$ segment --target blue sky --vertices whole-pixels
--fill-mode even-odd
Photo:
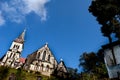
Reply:
[[[99,48],[100,50],[100,46],[107,42],[107,39],[103,37],[100,31],[100,26],[97,22],[94,16],[88,12],[88,8],[92,1],[88,0],[9,0],[1,0],[0,3],[0,57],[1,57],[6,53],[10,46],[13,40],[19,36],[23,31],[25,28],[27,29],[25,37],[24,49],[22,53],[22,57],[26,57],[29,54],[40,48],[47,42],[49,47],[55,56],[58,61],[62,58],[67,66],[69,67],[78,68],[79,60],[80,55],[85,52],[89,52],[93,51],[96,52]]]

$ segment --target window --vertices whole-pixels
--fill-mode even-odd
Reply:
[[[46,68],[46,72],[49,72],[49,65],[47,65]]]
[[[40,56],[40,52],[37,52],[36,59],[39,59],[41,55]]]
[[[41,54],[39,51],[38,56],[38,60],[40,58]]]
[[[44,51],[43,55],[42,60],[45,61],[46,53],[46,51]]]
[[[41,71],[43,71],[43,69],[44,65],[42,63],[41,67]]]
[[[48,61],[50,61],[50,55],[48,55]]]
[[[19,45],[14,45],[13,48],[15,49],[19,49]]]

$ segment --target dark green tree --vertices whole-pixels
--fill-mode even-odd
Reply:
[[[104,62],[104,58],[102,52],[102,50],[100,50],[96,53],[92,52],[90,53],[86,53],[86,52],[81,55],[79,60],[80,62],[79,66],[81,67],[82,65],[83,70],[82,77],[83,79],[86,75],[86,78],[88,78],[92,80],[94,78],[100,79],[107,78],[108,78],[107,72]]]
[[[84,52],[86,53],[84,53],[81,55],[79,60],[80,62],[79,66],[83,66],[82,67],[85,73],[86,72],[90,72],[94,70],[95,68],[95,67],[97,60],[96,54],[94,52],[88,53]]]
[[[104,55],[102,49],[100,49],[97,53],[96,55],[98,60],[96,64],[96,69],[95,73],[98,74],[98,78],[101,78],[99,79],[104,78],[108,78],[108,75],[106,67],[104,61]]]
[[[119,22],[120,18],[120,4],[119,6],[120,2],[119,0],[93,0],[90,6],[89,7],[89,13],[90,11],[93,15],[94,16],[96,17],[98,22],[100,23],[98,24],[103,24],[101,25],[112,23],[113,25],[113,20],[118,20]]]
[[[77,68],[73,69],[75,68],[68,67],[67,69],[68,73],[68,75],[67,79],[72,80],[79,80],[80,76],[80,74],[78,72]]]
[[[96,17],[96,19],[98,22],[98,23],[102,25],[101,30],[101,31],[106,38],[107,36],[111,44],[112,41],[111,36],[112,33],[115,33],[117,38],[119,38],[120,40],[120,0],[95,0],[93,1],[92,1],[91,5],[89,7],[89,12],[93,14],[92,15]]]
[[[47,79],[48,80],[58,80],[60,79],[54,76],[52,76]]]
[[[0,66],[0,80],[5,80],[6,79],[6,75],[7,77],[9,73],[9,68],[7,67]]]
[[[101,26],[101,31],[103,34],[103,36],[108,37],[110,45],[112,42],[112,38],[111,36],[113,32],[119,40],[120,38],[120,0],[93,0],[90,6],[89,7],[89,12],[93,14],[92,15],[96,17],[96,19]],[[116,64],[116,62],[114,54],[113,48],[111,48],[114,61],[114,64]]]
[[[24,80],[25,78],[25,76],[22,69],[20,68],[18,69],[17,70],[16,75],[16,79],[19,80]]]

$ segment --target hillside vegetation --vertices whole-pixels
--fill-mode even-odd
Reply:
[[[37,80],[37,76],[41,76],[42,78],[42,80],[49,80],[49,77],[44,76],[37,72],[36,73],[34,72],[28,72],[24,70],[20,69],[15,69],[6,67],[0,66],[0,80],[8,80],[12,73],[16,78],[18,80]]]

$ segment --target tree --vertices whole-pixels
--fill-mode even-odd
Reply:
[[[18,68],[16,74],[16,79],[19,80],[24,80],[25,78],[25,74],[24,74],[22,69],[20,68]]]
[[[119,27],[120,23],[120,7],[119,3],[120,5],[120,0],[95,0],[93,1],[92,1],[91,5],[89,7],[89,12],[92,13],[93,16],[95,16],[98,22],[98,23],[102,25],[101,30],[104,36],[108,37],[109,38],[109,42],[110,40],[111,34],[114,33],[115,33],[117,38],[120,38],[120,25]]]
[[[120,4],[119,6],[120,2],[119,0],[95,0],[93,1],[92,1],[91,5],[89,7],[89,13],[90,11],[93,15],[94,16],[96,17],[98,22],[100,22],[98,23],[103,25],[104,24],[110,23],[114,23],[111,21],[116,20],[118,20],[119,22],[120,18]]]
[[[79,71],[75,68],[76,69],[69,67],[67,68],[68,74],[68,75],[67,79],[72,80],[79,80],[80,77],[78,72],[76,71]]]
[[[102,52],[102,50],[100,50],[96,53],[92,52],[90,53],[86,53],[86,52],[81,55],[79,60],[80,62],[79,66],[82,66],[83,70],[82,77],[83,79],[86,75],[87,80],[89,77],[89,80],[94,80],[92,79],[97,80],[95,78],[99,79],[108,78],[107,72],[104,62],[104,58]],[[84,78],[83,80],[85,80]]]
[[[97,76],[101,79],[102,78],[108,78],[107,70],[104,62],[104,57],[103,50],[101,49],[97,52],[96,57],[97,55],[97,61],[98,59],[96,66],[96,67],[95,71],[96,69],[95,73],[99,75]]]
[[[0,66],[0,80],[5,80],[6,78],[7,75],[8,77],[9,69],[8,67],[7,67]]]
[[[96,54],[94,52],[88,53],[84,52],[86,53],[84,53],[81,55],[79,60],[80,62],[79,66],[83,66],[82,67],[85,73],[86,72],[90,72],[94,70],[95,68],[95,67],[97,60]]]
[[[93,16],[95,16],[98,22],[98,23],[102,25],[101,30],[104,36],[108,37],[110,42],[111,42],[110,38],[112,33],[115,33],[117,36],[115,37],[120,38],[120,35],[119,37],[118,35],[120,31],[119,32],[120,28],[119,26],[118,28],[118,24],[120,24],[120,8],[119,3],[120,5],[120,0],[95,0],[93,1],[92,1],[91,5],[89,7],[89,12],[92,13]],[[116,24],[117,22],[117,26]]]
[[[118,37],[116,38],[120,39],[120,0],[94,0],[89,7],[89,12],[93,14],[92,15],[96,17],[96,19],[101,26],[102,24],[101,31],[103,34],[103,36],[108,37],[110,45],[112,42],[112,36],[111,38],[112,33],[115,33],[116,36],[114,37]],[[113,48],[111,48],[114,61],[114,64],[116,64],[116,61]]]

